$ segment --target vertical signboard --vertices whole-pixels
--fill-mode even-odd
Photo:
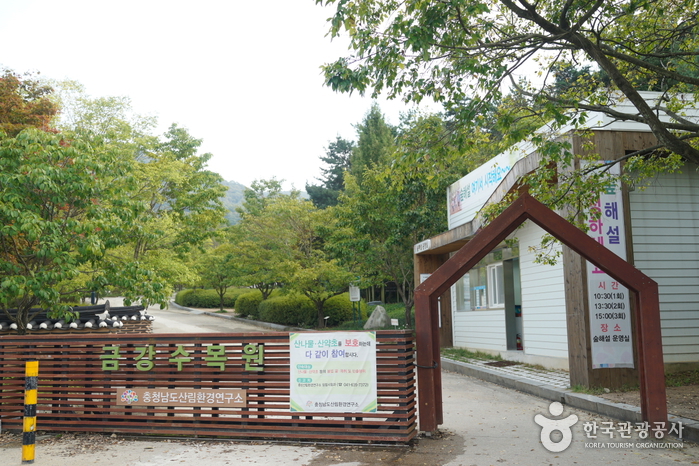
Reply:
[[[300,412],[335,412],[339,413],[376,412],[377,406],[376,347],[376,332],[314,332],[310,333],[290,333],[290,375],[291,379],[290,410]]]
[[[592,363],[592,368],[634,368],[629,292],[625,287],[592,264],[587,262],[587,275]],[[620,257],[626,260],[625,230],[621,189],[619,182],[615,182],[608,185],[598,201],[590,210],[588,214],[589,235]],[[610,172],[615,175],[619,175],[619,168],[616,164]]]

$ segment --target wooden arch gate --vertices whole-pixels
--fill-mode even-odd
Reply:
[[[418,372],[419,430],[431,432],[443,423],[439,329],[438,316],[438,297],[444,293],[521,224],[528,219],[535,223],[593,264],[627,287],[637,298],[634,310],[642,415],[644,422],[667,422],[667,411],[659,307],[658,287],[657,283],[603,246],[527,193],[521,196],[439,268],[415,290],[417,361]]]

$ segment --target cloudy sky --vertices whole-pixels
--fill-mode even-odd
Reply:
[[[314,0],[201,0],[197,1],[163,0],[0,0],[0,40],[3,44],[0,65],[18,72],[37,71],[47,78],[75,80],[83,84],[90,96],[129,96],[137,113],[158,116],[161,132],[173,122],[186,127],[193,136],[204,139],[202,150],[215,154],[208,166],[225,178],[248,185],[255,179],[284,178],[287,189],[292,184],[301,189],[320,175],[320,159],[328,143],[338,135],[355,140],[354,124],[360,121],[371,105],[369,98],[336,94],[324,85],[319,66],[346,54],[346,42],[325,38],[330,10],[316,5]],[[390,123],[397,124],[399,112],[405,110],[401,103],[378,100]]]

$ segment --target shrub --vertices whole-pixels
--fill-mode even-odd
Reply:
[[[220,304],[220,299],[218,293],[211,289],[204,290],[200,289],[188,289],[180,292],[176,295],[175,302],[181,306],[199,308],[207,308],[218,309]],[[224,296],[223,308],[235,308],[237,298],[243,293],[251,292],[249,289],[244,289],[230,288]]]
[[[248,292],[239,296],[237,300],[235,309],[237,314],[242,317],[249,317],[253,319],[259,319],[259,314],[258,307],[262,301],[262,293],[258,290],[248,290]]]
[[[283,295],[269,298],[259,304],[259,317],[262,321],[286,325],[308,327],[314,327],[316,320],[316,314],[314,305],[307,297],[300,295],[292,294],[294,295]]]
[[[190,302],[188,301],[189,297],[195,290],[191,289],[186,289],[177,293],[175,297],[175,303],[180,305],[182,306],[186,306],[186,304],[184,304]]]
[[[347,321],[353,320],[352,303],[349,299],[349,293],[343,293],[343,294],[333,297],[327,300],[324,306],[324,315],[329,317],[326,326],[333,327]],[[366,305],[360,307],[359,321],[366,319]]]
[[[230,307],[235,308],[237,307],[237,299],[242,295],[250,293],[250,292],[254,290],[250,288],[231,288],[226,292],[226,296],[230,296],[234,303],[234,305]]]

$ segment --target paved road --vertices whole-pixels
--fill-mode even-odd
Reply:
[[[148,313],[154,316],[153,327],[153,333],[191,333],[222,332],[239,333],[262,332],[269,332],[270,330],[236,320],[210,316],[204,313],[197,314],[196,312],[181,310],[171,307],[165,310],[161,310],[156,307],[152,307],[148,309]]]
[[[191,333],[226,332],[235,333],[268,332],[271,330],[236,320],[210,316],[202,312],[200,313],[179,309],[177,305],[172,305],[167,309],[159,309],[159,305],[152,305],[147,310],[148,314],[154,316],[153,327],[153,333]],[[109,297],[110,306],[117,307],[123,306],[123,299],[119,298]],[[100,299],[100,304],[104,301]]]
[[[410,466],[531,465],[660,465],[699,464],[699,446],[686,442],[673,449],[647,448],[648,440],[641,440],[634,434],[632,439],[620,439],[617,431],[613,439],[599,431],[596,439],[586,439],[584,424],[618,428],[619,422],[578,410],[565,408],[559,416],[551,415],[548,401],[459,374],[444,372],[444,422],[435,438],[421,437],[412,447],[323,446],[303,444],[277,444],[229,442],[177,441],[160,442],[125,439],[118,436],[106,437],[64,435],[60,440],[52,436],[41,437],[37,444],[35,466],[77,466],[98,465],[121,466],[159,466],[176,464],[217,466],[230,465],[367,466],[378,464]],[[577,420],[573,426],[570,447],[560,452],[549,452],[541,442],[542,427],[534,421],[537,414],[553,420]],[[166,328],[200,332],[204,329],[221,329],[217,318],[169,309],[159,316]],[[0,438],[0,466],[21,465],[21,436],[4,434]],[[556,443],[562,437],[554,433],[550,438]]]

